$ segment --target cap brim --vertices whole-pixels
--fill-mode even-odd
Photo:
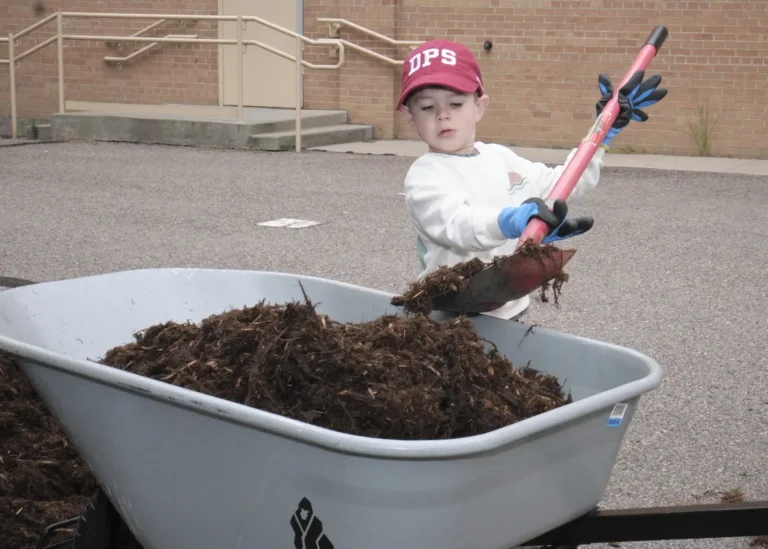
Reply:
[[[442,86],[453,89],[462,93],[473,93],[482,87],[480,83],[471,79],[454,74],[437,73],[425,75],[410,82],[402,91],[397,104],[394,110],[399,110],[402,106],[405,99],[408,95],[418,88],[426,86]]]

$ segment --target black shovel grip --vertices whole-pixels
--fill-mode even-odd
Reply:
[[[656,50],[656,54],[660,50],[663,44],[668,36],[668,29],[663,25],[657,25],[649,35],[644,45],[652,45]]]

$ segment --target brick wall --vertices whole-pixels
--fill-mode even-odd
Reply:
[[[616,140],[613,148],[655,153],[696,154],[699,149],[689,133],[689,123],[697,123],[696,107],[706,107],[717,121],[712,134],[712,154],[759,158],[768,157],[767,125],[768,103],[763,99],[768,81],[768,58],[764,49],[768,32],[768,1],[626,0],[305,0],[305,34],[314,38],[328,37],[328,25],[315,21],[319,17],[343,17],[382,34],[403,40],[445,37],[466,43],[478,57],[492,102],[479,128],[478,138],[523,146],[571,147],[581,139],[593,118],[598,72],[607,71],[616,82],[622,77],[652,27],[660,22],[668,27],[671,35],[650,68],[661,73],[671,93],[661,104],[649,108],[650,120],[644,124],[635,123]],[[144,103],[169,102],[215,104],[218,98],[218,62],[215,45],[163,45],[142,60],[119,71],[103,62],[104,55],[119,55],[102,42],[67,42],[65,52],[67,99]],[[353,122],[374,124],[376,138],[414,138],[415,134],[392,109],[399,90],[399,68],[347,48],[345,65],[338,71],[306,70],[305,108],[347,109]],[[16,32],[55,10],[217,14],[218,0],[45,0],[46,13],[34,14],[31,0],[3,0],[0,4],[0,35]],[[57,110],[56,48],[52,45],[21,62],[17,75],[20,117],[47,116]],[[70,20],[64,32],[128,34],[148,25],[149,21],[117,20]],[[344,27],[341,37],[390,57],[402,60],[409,48],[392,46]],[[184,28],[178,23],[165,25],[154,34],[195,33],[203,37],[215,37],[215,23],[198,22]],[[0,117],[9,115],[8,67],[0,64]],[[22,39],[18,51],[23,51],[52,35],[56,26],[52,23]],[[305,58],[316,63],[336,63],[328,47],[307,46]],[[494,43],[488,54],[481,48],[486,39]],[[123,55],[142,46],[127,43]],[[0,58],[7,57],[7,45],[0,43]]]
[[[712,131],[712,154],[768,158],[768,103],[764,100],[768,74],[768,59],[765,48],[768,31],[768,2],[751,0],[738,1],[646,0],[627,1],[591,0],[366,0],[306,0],[305,33],[316,37],[327,36],[327,27],[313,21],[322,16],[342,17],[395,38],[423,40],[442,37],[464,42],[477,55],[491,100],[486,117],[480,125],[478,138],[523,146],[571,147],[583,137],[594,115],[598,73],[607,72],[615,82],[620,80],[653,26],[664,23],[671,33],[659,56],[651,63],[650,72],[660,72],[670,92],[665,101],[648,109],[650,120],[643,124],[635,123],[614,142],[614,148],[653,153],[696,154],[699,149],[689,133],[689,123],[697,123],[696,108],[704,106],[717,121]],[[354,120],[377,124],[377,138],[415,138],[415,134],[392,109],[399,88],[398,73],[380,62],[349,51],[347,67],[337,76],[312,71],[307,74],[306,106],[349,109]],[[408,49],[387,47],[380,41],[364,40],[363,34],[344,28],[340,36],[402,60]],[[489,54],[481,48],[485,39],[494,42]]]
[[[394,66],[359,53],[347,47],[345,64],[338,71],[307,70],[305,74],[305,107],[348,110],[351,122],[374,124],[374,138],[390,138],[395,130],[393,108],[396,94],[399,90],[399,66]],[[305,0],[304,19],[304,34],[311,38],[328,38],[328,24],[316,22],[317,18],[329,17],[346,19],[389,37],[396,38],[400,3],[396,0],[365,1],[343,0]],[[402,58],[407,49],[392,47],[385,42],[358,34],[350,36],[344,30],[341,36],[359,45],[391,58]],[[338,60],[330,56],[330,48],[309,45],[305,51],[305,58],[308,62],[327,64],[334,63]]]
[[[152,103],[169,102],[203,104],[218,104],[218,55],[216,45],[180,44],[163,44],[136,62],[125,64],[121,71],[103,61],[105,56],[124,56],[147,44],[126,41],[120,54],[102,41],[65,41],[64,57],[65,73],[65,96],[67,100],[133,103]],[[150,13],[182,14],[187,13],[217,15],[218,0],[165,0],[158,2],[147,0],[44,0],[45,12],[37,15],[32,8],[33,0],[3,0],[0,4],[0,32],[5,38],[9,32],[18,32],[55,11]],[[57,50],[54,43],[20,61],[17,76],[18,117],[47,117],[58,110]],[[129,35],[151,24],[154,20],[108,20],[81,19],[64,19],[64,33],[71,34]],[[174,34],[196,34],[200,37],[216,38],[216,22],[169,22],[149,32],[147,36]],[[55,20],[20,39],[17,55],[56,34]],[[10,116],[9,71],[8,65],[0,65],[0,116]],[[7,44],[0,44],[0,58],[8,58]]]

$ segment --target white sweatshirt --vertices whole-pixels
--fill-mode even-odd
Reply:
[[[405,178],[405,200],[408,213],[417,235],[417,250],[423,270],[420,279],[442,265],[451,266],[477,257],[488,263],[494,257],[514,253],[518,239],[510,240],[503,236],[498,224],[498,216],[503,208],[520,205],[524,200],[533,197],[546,198],[577,149],[571,151],[564,165],[551,168],[542,163],[534,163],[519,156],[504,145],[476,142],[478,154],[465,156],[430,152],[421,156],[412,164]],[[603,164],[604,149],[599,147],[570,196],[575,198],[596,187]],[[486,314],[506,319],[517,316],[529,306],[529,297],[525,296]]]

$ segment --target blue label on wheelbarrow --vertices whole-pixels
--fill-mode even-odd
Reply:
[[[606,426],[609,427],[617,427],[621,425],[624,416],[628,405],[624,403],[617,403],[614,407],[608,419]]]

